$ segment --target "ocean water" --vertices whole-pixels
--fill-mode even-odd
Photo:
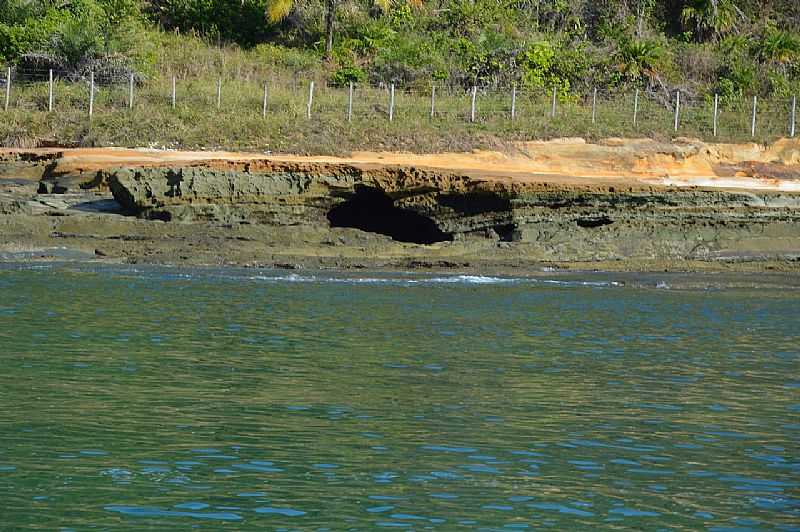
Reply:
[[[761,285],[754,278],[722,283],[712,278],[545,273],[535,278],[393,274],[309,274],[266,271],[5,264],[0,275],[0,530],[75,530],[99,529],[364,530],[386,527],[419,530],[483,529],[800,530],[800,291],[790,283]]]

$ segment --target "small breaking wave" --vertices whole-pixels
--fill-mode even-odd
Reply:
[[[291,274],[287,275],[258,275],[250,276],[249,279],[256,281],[302,283],[372,284],[386,284],[405,285],[428,284],[503,284],[523,282],[529,280],[522,278],[508,278],[472,275],[460,275],[423,278],[393,277],[346,277]]]
[[[430,278],[421,280],[422,282],[433,283],[452,283],[475,284],[501,284],[523,282],[528,279],[522,278],[507,278],[486,276],[474,275],[456,275],[454,276],[447,276]]]
[[[39,269],[80,273],[106,274],[116,277],[135,279],[149,279],[167,282],[190,283],[201,281],[240,283],[244,281],[261,284],[305,284],[402,287],[437,287],[481,286],[492,287],[587,288],[608,289],[628,287],[632,288],[665,290],[681,288],[684,284],[691,289],[725,288],[724,284],[713,284],[701,277],[697,279],[691,276],[666,279],[646,274],[604,274],[596,272],[541,272],[531,275],[508,276],[471,273],[430,273],[411,271],[369,271],[355,272],[328,270],[301,270],[289,272],[279,269],[205,268],[191,268],[164,266],[81,263],[60,263],[0,262],[0,270],[35,270]]]
[[[624,286],[624,284],[616,281],[597,281],[544,279],[528,277],[507,277],[476,275],[453,275],[430,277],[395,277],[391,276],[381,277],[376,276],[368,277],[326,276],[319,275],[301,274],[275,275],[259,274],[247,277],[251,280],[272,283],[329,283],[333,284],[415,286],[420,285],[492,285],[537,284],[554,285],[568,287],[613,287]]]

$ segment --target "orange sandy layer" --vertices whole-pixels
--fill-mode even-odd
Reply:
[[[571,138],[511,144],[506,151],[477,151],[470,153],[419,154],[380,152],[355,152],[349,157],[300,156],[212,151],[176,151],[114,148],[42,149],[0,149],[0,157],[13,158],[23,153],[54,159],[53,173],[62,175],[120,167],[202,165],[214,166],[214,161],[237,162],[265,161],[349,165],[366,168],[397,166],[423,168],[468,175],[478,179],[571,186],[691,186],[800,192],[800,139],[781,139],[767,146],[756,144],[709,144],[693,139],[677,139],[671,143],[661,143],[647,139],[608,139],[595,143]]]

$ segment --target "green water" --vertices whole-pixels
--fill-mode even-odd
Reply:
[[[152,528],[332,530],[401,527],[413,529],[629,529],[800,530],[800,291],[788,288],[675,289],[670,279],[572,275],[513,280],[463,277],[295,275],[267,272],[5,265],[0,274],[0,528],[55,530]]]

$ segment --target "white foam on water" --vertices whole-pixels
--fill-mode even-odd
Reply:
[[[532,277],[508,277],[462,274],[430,276],[414,272],[377,274],[361,277],[351,277],[346,273],[286,273],[279,271],[262,270],[255,273],[218,270],[214,271],[194,270],[166,267],[155,269],[147,267],[117,265],[109,267],[90,267],[91,272],[108,271],[115,275],[137,277],[151,277],[166,281],[193,281],[214,280],[237,283],[243,281],[249,281],[273,284],[309,283],[351,285],[372,285],[406,287],[423,286],[457,286],[461,285],[508,286],[512,285],[533,286],[552,285],[566,287],[593,287],[604,288],[625,286],[624,282],[605,280],[584,280],[572,278],[563,279]],[[26,269],[54,269],[60,266],[53,263],[4,263],[11,264],[22,265]],[[67,268],[73,271],[86,271],[85,266],[74,266]]]
[[[290,274],[288,275],[277,275],[273,276],[263,275],[256,275],[248,277],[248,279],[252,280],[274,282],[295,282],[299,283],[304,282],[314,282],[319,280],[314,276],[307,276],[295,274]]]
[[[358,278],[334,278],[323,279],[327,282],[347,284],[402,284],[410,280],[399,278],[376,278],[372,277]]]
[[[455,275],[431,277],[345,277],[291,274],[285,275],[274,275],[261,274],[246,277],[247,279],[273,283],[325,283],[336,284],[413,286],[426,285],[498,285],[521,284],[549,284],[562,286],[611,287],[624,286],[624,283],[613,281],[594,281],[543,279],[524,277],[502,277],[478,275]]]
[[[591,281],[569,280],[565,281],[561,280],[546,279],[538,280],[533,279],[534,282],[540,282],[546,284],[552,284],[566,286],[578,286],[611,287],[624,286],[624,284],[616,281]]]
[[[457,276],[435,277],[421,280],[421,282],[436,283],[453,283],[476,284],[488,284],[511,283],[523,281],[526,279],[518,278],[505,278],[485,276],[475,275],[455,275]]]
[[[290,274],[286,275],[268,275],[261,274],[246,277],[251,280],[273,282],[295,282],[299,283],[306,282],[334,283],[345,284],[392,284],[401,285],[434,284],[502,284],[521,282],[528,280],[523,278],[508,278],[474,275],[461,275],[411,278],[405,277],[345,277]]]
[[[311,275],[306,275],[291,274],[287,275],[276,275],[272,276],[266,275],[262,275],[248,276],[249,280],[264,281],[276,283],[284,282],[293,283],[322,283],[345,284],[398,284],[409,283],[418,281],[400,278],[395,278],[387,277],[383,278],[373,277],[354,278],[344,277],[323,277]]]

